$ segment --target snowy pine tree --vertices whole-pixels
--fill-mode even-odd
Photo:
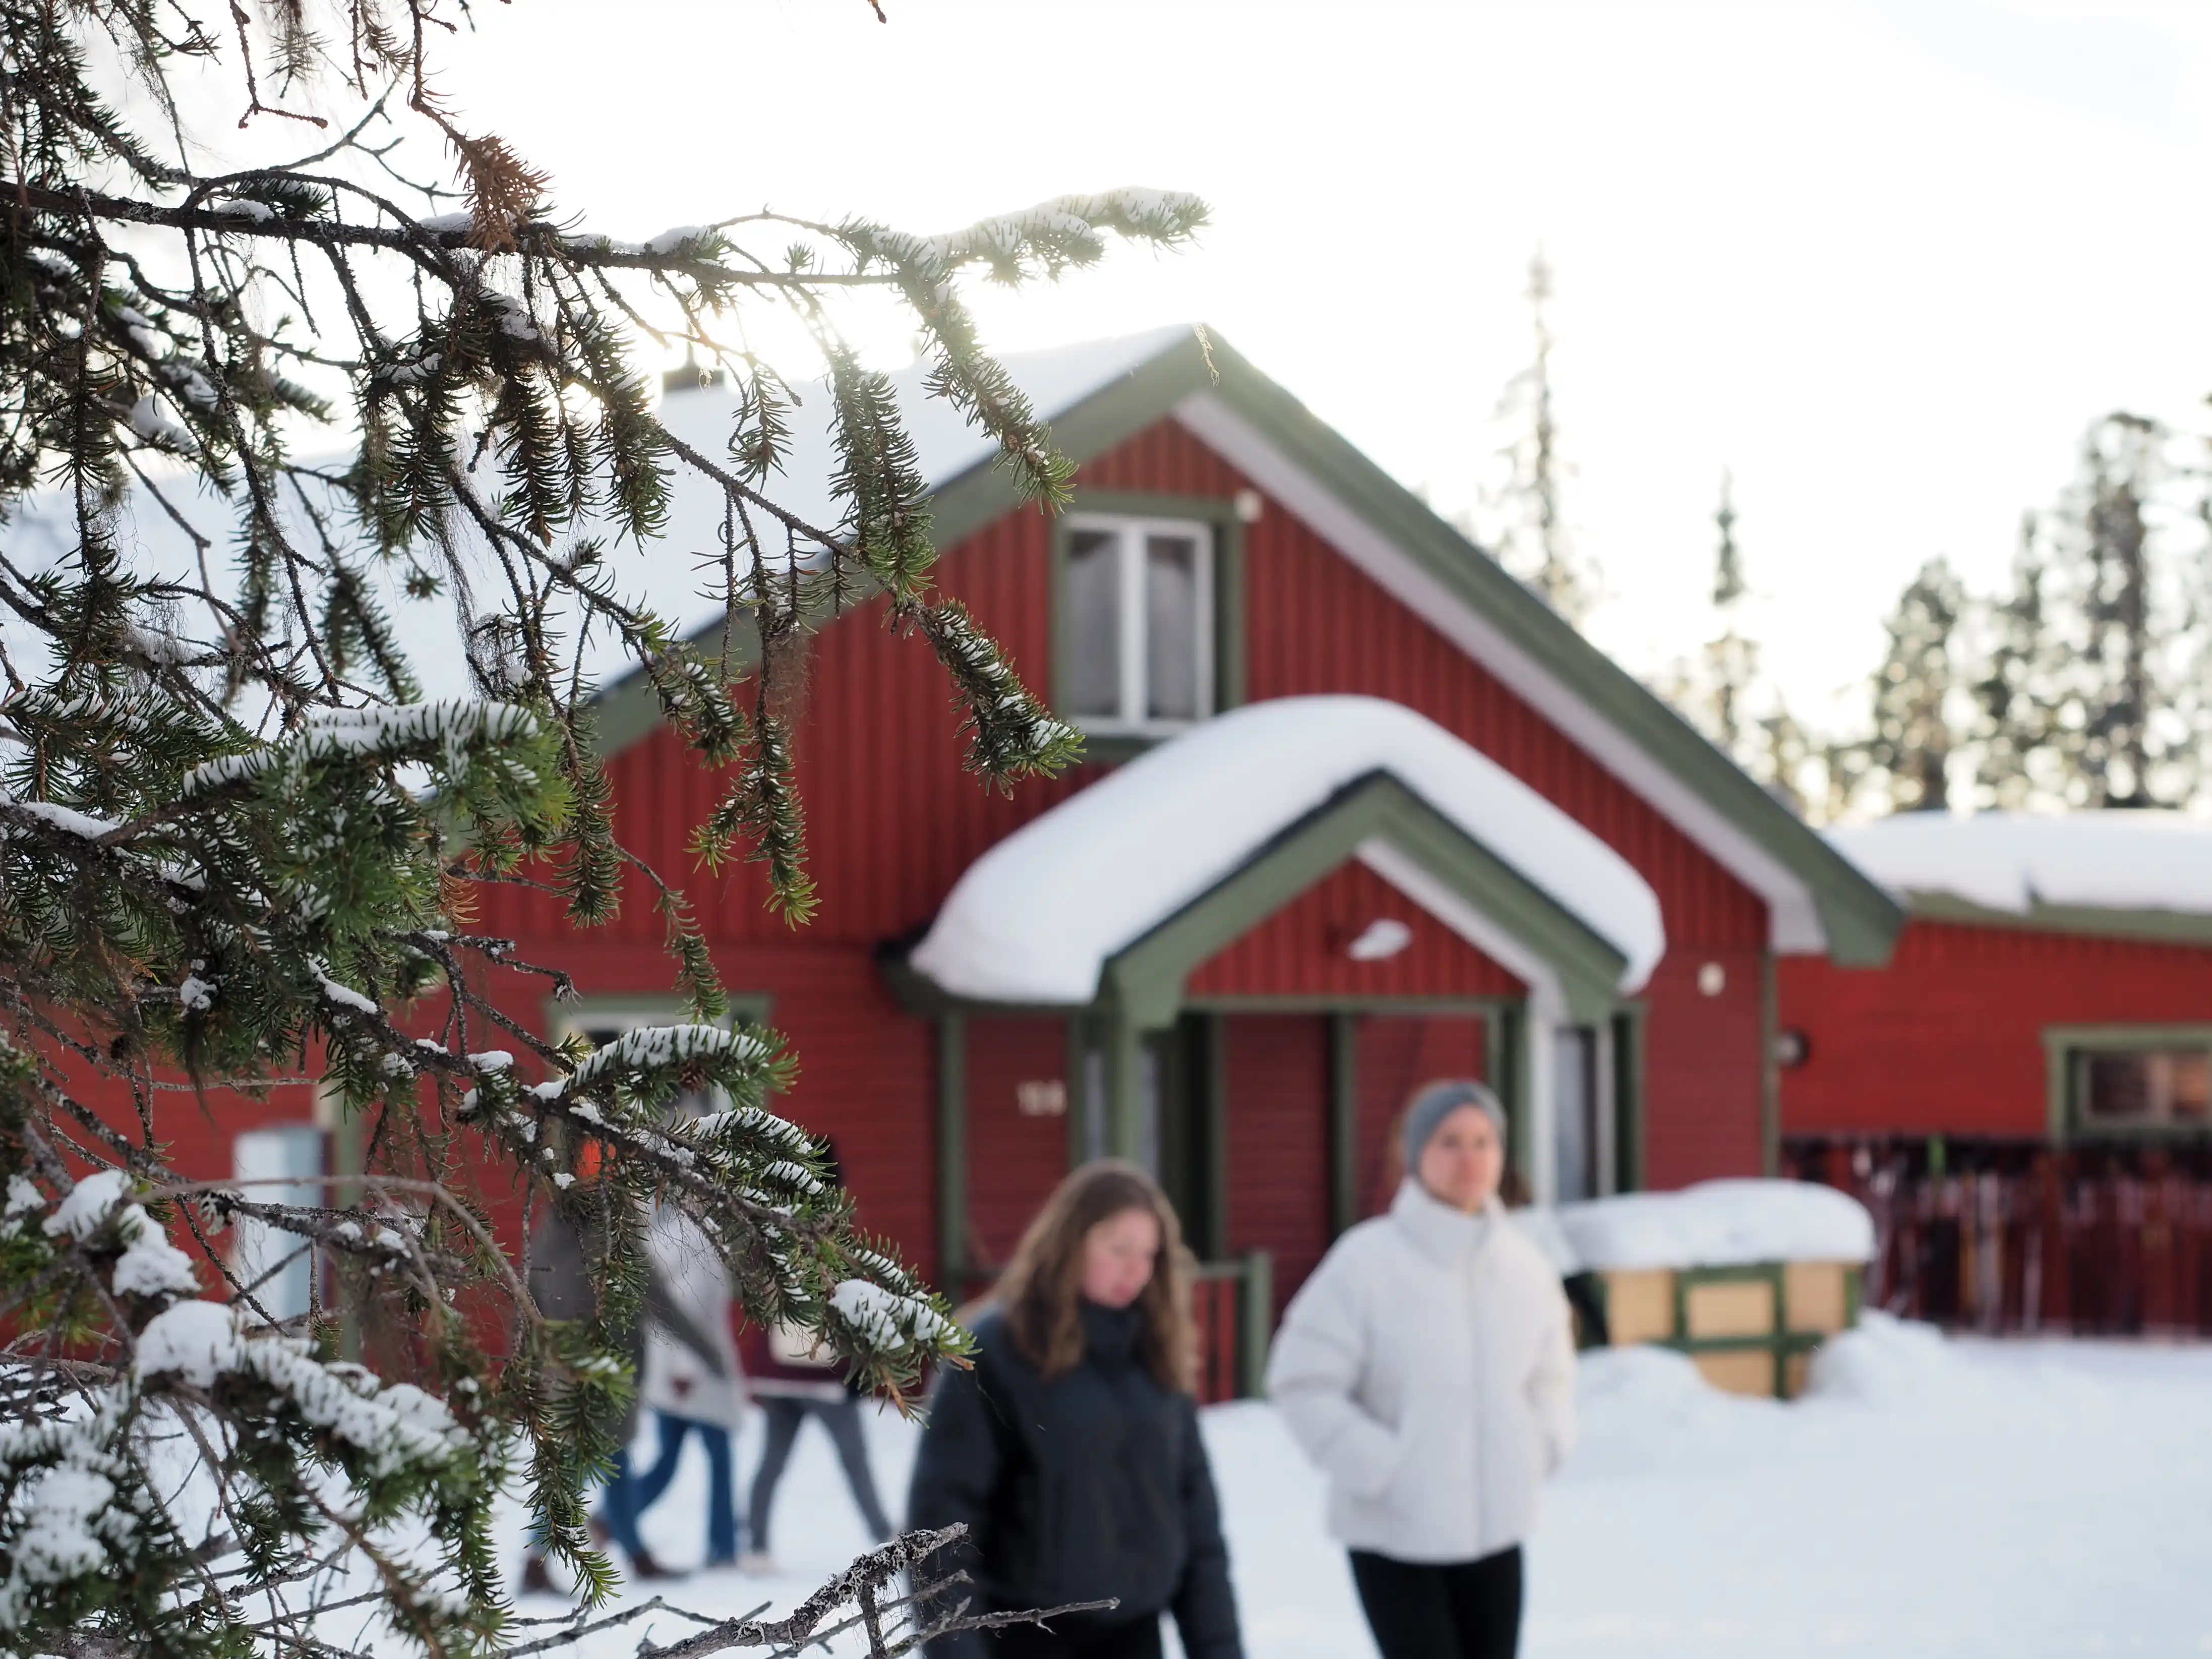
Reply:
[[[777,907],[796,922],[814,905],[777,671],[793,636],[869,592],[935,648],[966,711],[970,766],[991,786],[1059,767],[1077,747],[960,608],[933,593],[928,501],[889,386],[838,334],[840,296],[881,290],[910,308],[928,346],[932,389],[990,439],[1017,488],[1048,508],[1066,500],[1073,471],[976,336],[961,289],[975,276],[1013,282],[1095,260],[1110,236],[1176,245],[1204,219],[1193,198],[1132,191],[1065,199],[941,237],[759,211],[628,244],[574,226],[527,162],[441,101],[426,50],[451,23],[434,0],[288,0],[255,11],[191,0],[0,0],[5,8],[0,611],[0,1273],[10,1341],[0,1376],[0,1647],[67,1656],[322,1656],[355,1642],[447,1655],[556,1650],[595,1626],[528,1632],[506,1605],[489,1531],[495,1497],[511,1486],[596,1604],[612,1579],[584,1534],[585,1493],[615,1452],[608,1426],[633,1388],[623,1343],[646,1292],[645,1207],[679,1205],[726,1257],[751,1316],[819,1329],[872,1386],[901,1389],[964,1342],[939,1300],[854,1224],[808,1138],[767,1103],[792,1063],[773,1037],[738,1030],[680,890],[648,871],[691,1020],[600,1047],[544,1041],[501,1012],[494,988],[514,975],[566,994],[567,975],[469,927],[472,893],[489,882],[550,883],[580,927],[607,920],[635,862],[615,838],[591,727],[587,641],[617,640],[698,758],[734,780],[697,837],[702,855],[763,860]],[[304,1205],[177,1177],[165,1146],[205,1096],[310,1082],[363,1131],[367,1163]],[[822,351],[842,520],[811,523],[779,503],[779,471],[799,410],[792,387],[743,346],[749,314],[797,316]],[[710,1626],[691,1650],[796,1646],[851,1618],[880,1653],[942,1615],[898,1590],[924,1539],[879,1550],[782,1621]],[[583,1237],[599,1290],[593,1318],[549,1321],[484,1210],[495,1182]],[[657,420],[641,353],[683,345],[740,392],[726,451],[696,452]],[[281,1327],[230,1273],[218,1235],[243,1220],[325,1262],[333,1300]],[[701,562],[742,650],[694,650],[623,587],[642,556]],[[479,695],[424,703],[394,620],[410,605],[452,610]],[[658,546],[677,473],[707,482],[724,509],[715,546]],[[191,115],[227,94],[252,162],[229,167]],[[181,560],[149,553],[147,526],[190,545]],[[702,1091],[722,1105],[696,1119],[665,1109]]]
[[[1741,764],[1749,758],[1754,725],[1748,702],[1759,672],[1759,646],[1742,631],[1742,603],[1747,592],[1741,551],[1735,535],[1736,518],[1732,498],[1732,478],[1724,471],[1715,518],[1717,541],[1712,603],[1723,631],[1704,647],[1705,726],[1714,743]]]
[[[1958,678],[1954,640],[1965,603],[1964,589],[1946,559],[1939,557],[1925,563],[1904,591],[1886,629],[1890,643],[1874,682],[1872,736],[1843,752],[1839,761],[1856,791],[1874,783],[1888,811],[1942,810],[1949,805],[1948,766],[1956,743],[1950,703]]]
[[[2050,605],[2058,649],[2049,678],[2057,716],[2047,746],[2056,762],[2062,799],[2078,806],[2177,805],[2192,797],[2202,778],[2202,766],[2191,720],[2194,617],[2185,575],[2194,514],[2175,496],[2197,486],[2177,474],[2168,455],[2172,435],[2154,420],[2118,411],[2094,422],[2083,440],[2080,475],[2059,510],[2048,521]]]
[[[2022,810],[2051,798],[2057,758],[2051,749],[2056,732],[2053,685],[2058,667],[2046,613],[2047,568],[2034,514],[2024,514],[2009,594],[1983,607],[1986,642],[1973,691],[1977,714],[1973,730],[1978,791],[1981,804],[2004,810]]]
[[[1807,806],[1807,788],[1818,757],[1814,740],[1790,713],[1778,687],[1761,672],[1761,650],[1751,630],[1751,593],[1737,533],[1732,477],[1724,471],[1715,513],[1715,562],[1711,599],[1717,631],[1693,659],[1680,658],[1660,692],[1716,745],[1779,799],[1800,812]]]
[[[1567,620],[1580,627],[1596,599],[1596,574],[1572,547],[1564,515],[1563,485],[1566,466],[1560,452],[1550,364],[1554,343],[1549,317],[1553,281],[1548,263],[1540,250],[1531,259],[1526,296],[1530,307],[1534,351],[1528,366],[1510,381],[1498,407],[1498,418],[1511,434],[1499,457],[1504,465],[1503,480],[1484,494],[1485,517],[1489,520],[1491,551],[1512,573],[1537,591]]]

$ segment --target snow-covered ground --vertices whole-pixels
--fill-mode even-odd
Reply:
[[[1649,1350],[1584,1357],[1583,1450],[1550,1492],[1546,1524],[1533,1547],[1526,1656],[1978,1656],[2212,1654],[2212,1348],[1952,1340],[1878,1317],[1822,1356],[1816,1392],[1791,1406],[1733,1399],[1706,1389],[1683,1360]],[[1210,1410],[1205,1425],[1224,1497],[1249,1654],[1255,1659],[1352,1659],[1370,1652],[1340,1554],[1322,1532],[1322,1487],[1264,1404]],[[717,1613],[787,1607],[867,1544],[825,1437],[811,1425],[801,1437],[775,1522],[780,1578],[702,1573],[670,1590],[671,1598]],[[702,1552],[703,1462],[695,1446],[678,1481],[646,1523],[647,1540],[673,1565],[696,1561]],[[887,1414],[871,1425],[877,1473],[895,1510],[910,1468],[915,1430]],[[608,1656],[635,1652],[643,1620],[592,1650]],[[664,1641],[680,1627],[656,1613],[649,1626]],[[550,1613],[556,1604],[532,1597],[524,1611]]]

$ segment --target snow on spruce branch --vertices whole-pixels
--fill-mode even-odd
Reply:
[[[320,1359],[311,1340],[263,1327],[243,1305],[203,1300],[191,1262],[151,1217],[119,1170],[84,1176],[53,1205],[27,1176],[10,1178],[0,1238],[41,1242],[52,1255],[49,1272],[103,1274],[116,1304],[140,1310],[136,1326],[111,1331],[123,1354],[106,1367],[75,1366],[76,1387],[50,1387],[46,1411],[0,1424],[0,1632],[33,1651],[54,1651],[104,1606],[179,1583],[243,1552],[264,1576],[275,1563],[270,1536],[249,1542],[221,1532],[211,1517],[191,1528],[178,1504],[191,1485],[157,1478],[181,1431],[205,1443],[234,1441],[246,1423],[258,1423],[256,1455],[216,1468],[202,1463],[196,1480],[221,1487],[223,1515],[288,1499],[270,1479],[322,1482],[333,1518],[350,1512],[368,1534],[389,1533],[474,1489],[483,1449],[444,1402],[409,1384],[385,1385],[362,1366]],[[325,1547],[333,1522],[300,1518],[278,1526],[310,1547]],[[450,1559],[441,1568],[405,1570],[426,1595],[454,1568]],[[39,1378],[44,1361],[21,1355],[9,1366],[19,1386]]]

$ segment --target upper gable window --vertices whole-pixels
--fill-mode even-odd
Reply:
[[[1092,731],[1171,731],[1212,714],[1212,535],[1204,524],[1169,520],[1085,516],[1073,518],[1067,531],[1062,679],[1067,714]]]

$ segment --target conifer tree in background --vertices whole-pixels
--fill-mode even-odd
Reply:
[[[2094,423],[2083,441],[2080,477],[2051,526],[2051,601],[2059,617],[2062,654],[2052,678],[2058,717],[2049,744],[2059,761],[2063,797],[2071,805],[2092,806],[2173,805],[2193,795],[2202,775],[2194,736],[2186,720],[2189,618],[2172,559],[2162,556],[2154,520],[2168,486],[2179,484],[2164,455],[2171,436],[2156,421],[2117,411]]]
[[[1844,759],[1855,788],[1876,782],[1889,811],[1942,810],[1949,804],[1948,770],[1956,743],[1949,705],[1957,675],[1954,643],[1966,601],[1963,588],[1947,561],[1940,556],[1925,563],[1904,591],[1886,629],[1890,643],[1874,684],[1872,735]]]
[[[1596,576],[1572,547],[1564,515],[1562,484],[1566,466],[1560,453],[1551,374],[1553,340],[1547,311],[1553,294],[1551,268],[1540,250],[1532,257],[1526,295],[1531,313],[1534,353],[1528,366],[1510,381],[1498,407],[1498,418],[1512,434],[1500,454],[1505,474],[1496,488],[1485,492],[1485,508],[1491,523],[1490,550],[1508,569],[1541,594],[1562,617],[1579,628],[1596,599]]]
[[[555,1650],[604,1626],[532,1631],[507,1607],[490,1528],[494,1499],[510,1485],[593,1604],[613,1585],[584,1534],[584,1491],[615,1452],[609,1430],[631,1387],[622,1339],[645,1293],[642,1212],[654,1200],[682,1207],[725,1256],[751,1316],[819,1329],[871,1386],[901,1387],[964,1342],[940,1303],[853,1222],[806,1137],[767,1105],[791,1062],[772,1039],[738,1031],[681,892],[617,842],[591,730],[587,643],[617,641],[697,757],[733,780],[697,836],[702,856],[762,860],[776,908],[797,923],[814,904],[775,666],[799,631],[870,592],[938,652],[965,712],[970,767],[991,786],[1059,767],[1077,746],[957,606],[933,592],[928,501],[890,388],[838,334],[840,295],[879,289],[910,309],[929,348],[931,390],[989,437],[1017,489],[1049,508],[1066,501],[1073,471],[976,336],[961,289],[976,274],[1011,283],[1097,259],[1109,235],[1176,245],[1204,220],[1193,198],[1132,191],[1066,199],[940,238],[761,211],[624,244],[565,220],[545,178],[440,99],[426,49],[451,26],[438,0],[287,0],[254,13],[209,0],[4,0],[0,352],[0,1648],[80,1658]],[[545,1042],[500,1010],[511,975],[566,993],[567,975],[470,930],[471,893],[487,882],[551,883],[581,927],[607,920],[629,879],[655,897],[692,1020],[604,1046]],[[303,1080],[364,1129],[368,1163],[310,1204],[178,1179],[163,1147],[207,1095]],[[880,1654],[943,1615],[897,1589],[926,1539],[878,1551],[784,1620],[706,1625],[686,1650],[797,1646],[850,1620]],[[584,1237],[600,1290],[591,1321],[546,1320],[485,1216],[492,1182]],[[640,356],[681,346],[730,375],[738,397],[726,449],[701,453],[657,421]],[[243,1220],[316,1255],[336,1299],[278,1327],[226,1265],[220,1233]],[[645,557],[702,564],[728,625],[701,650],[625,593]],[[478,696],[422,703],[395,618],[409,605],[452,611]],[[827,416],[842,520],[811,523],[778,501],[793,423]],[[740,343],[759,310],[795,316],[819,345],[828,392],[808,404]],[[659,545],[679,471],[722,507],[713,546]],[[728,1105],[695,1121],[664,1109],[702,1091]],[[234,167],[210,159],[224,142],[262,159]],[[222,131],[192,123],[228,88]]]
[[[1741,763],[1748,760],[1753,723],[1747,702],[1758,672],[1759,648],[1740,627],[1741,605],[1747,591],[1735,531],[1736,516],[1732,501],[1732,478],[1724,471],[1715,518],[1717,541],[1712,605],[1722,623],[1722,633],[1704,647],[1707,729],[1715,744]]]
[[[1778,690],[1761,674],[1760,647],[1751,634],[1746,611],[1750,592],[1737,532],[1732,476],[1724,471],[1714,516],[1716,545],[1711,605],[1720,631],[1704,645],[1695,660],[1680,660],[1661,694],[1729,757],[1796,811],[1806,811],[1806,783],[1817,757],[1816,744],[1788,708]]]
[[[2002,810],[2022,810],[2047,799],[2055,781],[2056,709],[2051,690],[2060,665],[2054,656],[2046,614],[2047,570],[2035,514],[2024,514],[2008,595],[1985,606],[1987,642],[1973,690],[1976,714],[1973,732],[1978,804]]]

